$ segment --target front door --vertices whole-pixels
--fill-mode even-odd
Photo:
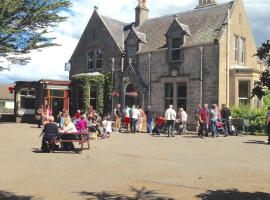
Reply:
[[[64,99],[62,98],[53,98],[52,101],[52,114],[55,118],[56,120],[57,114],[60,112],[58,111],[63,111],[64,107]]]

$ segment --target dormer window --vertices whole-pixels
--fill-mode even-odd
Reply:
[[[183,44],[183,38],[179,37],[175,38],[171,38],[170,53],[170,61],[172,62],[181,61],[181,47]]]
[[[98,50],[92,50],[87,53],[87,66],[88,70],[101,69],[102,67],[102,50],[100,49],[96,49]]]

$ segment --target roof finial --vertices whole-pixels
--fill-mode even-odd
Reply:
[[[98,7],[96,6],[94,6],[94,10],[98,12]]]
[[[174,19],[177,19],[178,15],[176,13],[174,16]]]

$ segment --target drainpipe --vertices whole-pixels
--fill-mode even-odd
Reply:
[[[112,94],[111,109],[111,113],[113,117],[114,109],[114,94],[113,96],[114,88],[114,77],[115,65],[114,67],[115,63],[115,58],[111,58],[112,64],[112,70],[111,68],[112,76],[112,92],[111,96]]]
[[[230,77],[229,75],[230,67],[230,11],[228,8],[227,21],[228,19],[227,32],[227,52],[226,57],[227,55],[226,66],[226,94],[227,92],[226,98],[226,102],[227,106],[230,106],[230,96],[229,92],[230,92],[229,88],[230,84],[230,79],[229,81]]]
[[[203,46],[199,46],[200,52],[200,103],[202,106],[203,102],[203,52],[204,48]]]
[[[151,53],[148,53],[148,106],[151,106]]]

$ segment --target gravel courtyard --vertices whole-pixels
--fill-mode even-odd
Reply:
[[[64,152],[50,153],[34,153],[33,150],[40,147],[41,140],[38,136],[41,130],[30,124],[14,124],[0,124],[0,199],[31,200],[37,199],[44,200],[62,199],[66,200],[75,199],[126,199],[167,200],[171,199],[184,200],[196,199],[201,200],[270,200],[270,145],[265,144],[266,137],[238,136],[201,139],[193,135],[177,136],[173,138],[150,136],[146,134],[114,134],[110,139],[91,141],[91,150],[87,150],[79,154]]]

